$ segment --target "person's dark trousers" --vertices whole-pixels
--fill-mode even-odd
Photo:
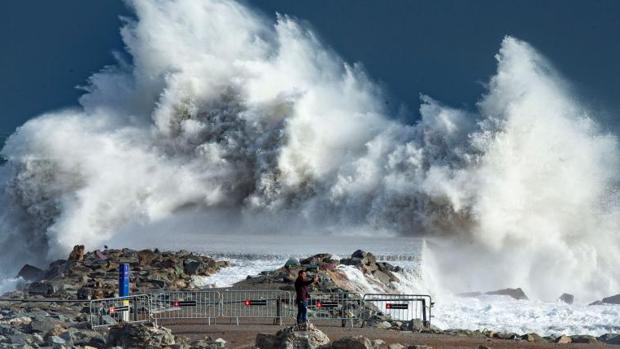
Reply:
[[[297,324],[303,324],[307,322],[307,301],[303,300],[298,300],[298,305]]]

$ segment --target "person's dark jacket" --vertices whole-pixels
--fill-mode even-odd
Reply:
[[[309,290],[308,286],[312,284],[315,281],[311,280],[304,280],[300,277],[298,277],[295,282],[296,297],[296,301],[304,301],[310,298],[309,294]]]

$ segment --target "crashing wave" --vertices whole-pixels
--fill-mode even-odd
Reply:
[[[422,95],[419,121],[408,125],[389,115],[382,92],[366,75],[362,67],[346,63],[319,42],[316,35],[292,18],[280,15],[274,24],[240,3],[231,1],[161,0],[147,2],[129,1],[137,16],[120,30],[132,62],[122,61],[92,76],[78,108],[51,112],[30,120],[9,138],[1,154],[9,160],[2,168],[4,187],[1,218],[3,257],[14,261],[55,258],[80,241],[96,247],[124,231],[148,240],[148,233],[164,221],[167,227],[211,233],[291,233],[331,234],[374,231],[437,238],[431,253],[443,288],[457,290],[514,286],[530,288],[529,293],[548,298],[565,291],[593,299],[620,289],[618,147],[616,137],[602,131],[588,111],[577,100],[552,66],[526,42],[506,36],[497,55],[498,69],[474,112],[451,108]]]

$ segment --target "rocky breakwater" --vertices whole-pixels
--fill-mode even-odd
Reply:
[[[341,308],[335,308],[330,311],[338,312],[339,316],[347,315],[355,321],[362,322],[364,326],[398,330],[428,330],[432,328],[420,320],[403,321],[394,319],[377,308],[376,304],[362,301],[362,295],[370,291],[380,293],[397,293],[396,284],[399,280],[398,274],[402,269],[385,262],[377,261],[376,257],[370,252],[357,250],[349,257],[338,260],[329,254],[323,253],[299,260],[295,259],[289,259],[284,266],[272,271],[265,271],[256,276],[249,276],[244,280],[234,285],[235,288],[248,289],[278,289],[294,292],[294,282],[300,270],[307,270],[309,279],[317,275],[319,281],[311,286],[311,293],[320,294],[323,300],[329,300],[330,296],[337,297],[347,292],[349,301]],[[356,280],[350,280],[352,273],[357,278],[365,278],[364,287]]]
[[[223,348],[226,344],[223,340],[207,338],[191,341],[186,338],[173,336],[168,329],[147,324],[133,324],[123,323],[107,328],[91,329],[89,322],[89,309],[86,298],[115,297],[118,286],[118,267],[120,263],[129,263],[132,272],[130,278],[133,295],[150,288],[193,288],[193,277],[213,274],[229,264],[183,251],[172,252],[153,250],[110,249],[88,252],[81,245],[75,247],[67,259],[53,261],[46,270],[28,265],[23,267],[18,275],[27,281],[22,289],[4,294],[0,303],[0,348],[107,348],[111,347],[136,348]]]
[[[293,258],[288,260],[283,266],[275,270],[262,272],[255,276],[249,276],[244,280],[235,284],[234,288],[257,289],[277,289],[294,291],[294,282],[300,270],[307,270],[310,278],[316,274],[319,278],[319,282],[312,285],[312,292],[345,292],[364,293],[359,284],[350,279],[346,269],[351,267],[366,278],[371,286],[378,292],[396,292],[394,284],[399,280],[397,274],[401,269],[386,262],[377,261],[376,257],[370,252],[357,250],[349,258],[337,259],[330,254],[324,253],[318,254],[299,260]]]
[[[128,263],[131,271],[130,278],[130,287],[133,294],[155,289],[190,289],[195,287],[193,279],[197,276],[208,276],[227,266],[229,262],[223,261],[217,261],[209,257],[198,255],[185,251],[178,251],[174,252],[145,249],[140,251],[128,249],[109,249],[86,252],[84,245],[77,245],[67,259],[60,259],[53,262],[44,270],[30,265],[25,265],[17,275],[28,281],[20,291],[16,291],[4,296],[24,298],[35,296],[66,299],[93,299],[113,297],[117,295],[118,283],[118,268],[121,263]]]

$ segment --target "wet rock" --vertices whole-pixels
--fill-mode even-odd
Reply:
[[[496,338],[504,340],[513,340],[519,338],[519,337],[516,333],[510,332],[498,332],[500,333],[495,333],[494,338]]]
[[[55,261],[51,263],[50,264],[45,272],[44,276],[43,278],[47,280],[62,278],[64,278],[67,267],[67,261],[62,259]]]
[[[555,343],[562,344],[567,344],[572,343],[572,338],[568,336],[563,335],[561,336],[560,336],[555,339]]]
[[[574,300],[574,296],[572,294],[564,293],[559,298],[559,300],[567,304],[573,304]]]
[[[539,335],[535,333],[529,333],[521,336],[521,339],[528,342],[545,342],[545,340]]]
[[[46,281],[40,281],[38,282],[34,282],[30,284],[27,288],[27,292],[31,295],[33,295],[52,296],[57,290],[57,289],[54,284],[51,283]]]
[[[331,346],[332,349],[373,349],[373,345],[371,341],[367,338],[363,336],[356,336],[352,337],[343,337],[333,342]]]
[[[17,275],[17,277],[20,277],[27,281],[38,281],[42,279],[45,274],[45,272],[41,269],[37,267],[33,266],[29,264],[25,264],[20,270]]]
[[[310,265],[314,265],[318,266],[324,264],[331,264],[336,262],[337,261],[333,259],[331,254],[325,253],[321,253],[307,258],[300,261],[301,266]]]
[[[201,261],[200,261],[196,259],[187,259],[183,261],[183,264],[184,272],[189,275],[195,275],[199,273],[197,272],[201,269],[202,265]]]
[[[620,304],[620,294],[618,294],[613,296],[604,298],[602,300],[603,303],[610,304]]]
[[[598,343],[598,341],[595,337],[587,335],[574,335],[576,336],[571,336],[571,339],[572,343],[580,343],[593,344]]]
[[[597,338],[599,341],[608,344],[620,345],[620,334],[605,334]]]
[[[493,291],[486,292],[487,295],[502,295],[511,297],[518,300],[527,300],[528,298],[524,292],[521,288],[508,288],[504,289]]]
[[[294,258],[289,258],[286,262],[284,266],[287,268],[295,268],[300,266],[301,265],[298,259]]]

